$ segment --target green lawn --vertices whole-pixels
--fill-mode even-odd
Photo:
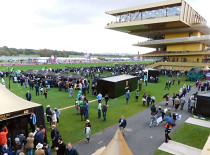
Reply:
[[[133,61],[135,62],[120,62],[116,63],[112,62],[93,63],[82,63],[66,64],[54,64],[38,65],[31,65],[15,66],[9,66],[10,70],[12,68],[14,68],[14,70],[27,70],[31,69],[36,70],[41,70],[43,67],[55,69],[59,68],[72,67],[89,67],[106,66],[112,66],[116,64],[147,64],[152,62],[150,61],[135,61],[137,62]],[[0,66],[0,71],[8,71],[8,67],[6,66]]]
[[[179,88],[183,86],[185,77],[181,77],[181,85],[177,85],[177,83],[173,86],[172,86],[170,90],[164,90],[165,81],[168,80],[168,76],[160,76],[158,84],[148,83],[148,87],[143,85],[143,88],[139,95],[140,97],[138,102],[135,102],[135,91],[131,93],[131,98],[129,104],[125,104],[125,96],[122,96],[116,99],[111,99],[108,103],[107,122],[103,122],[102,119],[100,120],[97,119],[97,102],[90,103],[89,107],[90,107],[89,113],[90,117],[89,118],[91,122],[92,126],[92,135],[104,129],[117,123],[121,115],[125,115],[125,117],[129,117],[133,115],[146,109],[148,107],[144,107],[141,100],[144,91],[147,90],[148,94],[156,96],[156,104],[163,100],[162,96],[169,91],[169,95],[171,95],[179,90]],[[85,122],[80,120],[80,115],[75,115],[75,110],[76,109],[72,108],[61,111],[60,122],[58,128],[65,142],[70,142],[74,143],[80,140],[86,138],[83,131]],[[32,102],[41,103],[45,109],[48,104],[54,109],[55,107],[62,108],[67,106],[74,105],[75,101],[75,98],[69,98],[69,93],[62,91],[63,92],[58,91],[58,88],[51,88],[48,92],[48,99],[45,99],[44,96],[45,95],[35,96],[35,90],[31,90],[32,98]],[[19,83],[11,83],[11,91],[21,97],[25,99],[25,94],[29,88],[27,89],[23,86],[21,87]],[[89,101],[97,99],[96,97],[89,94],[88,93],[87,98]],[[50,131],[48,123],[47,125],[48,137]],[[6,86],[8,86],[8,78],[6,78]],[[77,91],[73,94],[76,98]]]
[[[133,115],[146,109],[142,104],[142,96],[144,91],[147,90],[148,94],[156,97],[156,104],[163,100],[162,95],[168,92],[171,97],[173,93],[177,93],[180,88],[185,82],[184,81],[186,77],[181,77],[181,84],[177,86],[177,83],[173,86],[171,86],[170,90],[164,90],[165,83],[169,78],[166,76],[159,76],[159,84],[149,83],[147,87],[143,85],[142,90],[139,95],[139,101],[135,103],[135,91],[131,92],[131,96],[129,104],[125,104],[125,96],[122,96],[116,99],[110,99],[108,103],[107,122],[103,122],[102,119],[100,120],[97,119],[97,102],[93,102],[89,104],[89,113],[90,117],[89,118],[91,122],[92,128],[91,134],[94,134],[104,129],[117,123],[121,115],[125,115],[125,117],[129,117]],[[58,127],[58,129],[63,137],[63,138],[66,143],[69,142],[75,143],[85,138],[84,129],[85,122],[80,120],[80,115],[75,115],[75,108],[72,108],[61,111],[60,120]],[[58,91],[58,88],[51,88],[48,92],[48,99],[45,99],[44,96],[45,95],[35,96],[35,90],[30,90],[32,97],[32,102],[39,103],[43,105],[45,109],[48,104],[53,108],[61,108],[69,106],[74,105],[77,92],[78,91],[74,92],[74,97],[69,99],[69,93],[62,91],[63,92]],[[25,95],[29,88],[26,88],[18,83],[11,83],[11,91],[21,97],[25,99]],[[20,69],[21,70],[25,70],[33,68],[34,69],[40,69],[44,66],[39,65],[35,66],[17,66],[16,70]],[[74,64],[72,65],[88,66],[92,66],[96,65],[101,66],[102,64]],[[92,94],[87,94],[86,98],[90,101],[96,99],[96,97],[90,95]],[[73,66],[66,64],[56,65],[55,64],[54,68],[61,68],[67,66]],[[47,125],[47,132],[49,137],[50,133],[49,124],[45,124]],[[103,76],[109,75],[111,72],[104,72]],[[5,78],[6,82],[6,87],[8,87],[8,78]],[[102,63],[105,65],[112,65],[109,63]],[[53,65],[46,66],[53,69]],[[48,137],[48,142],[51,143],[50,139]],[[192,82],[189,84],[195,84]],[[176,76],[176,81],[177,82]]]
[[[152,154],[155,155],[174,155],[172,154],[158,149]]]
[[[173,141],[174,141],[187,145],[200,149],[203,149],[203,147],[205,144],[207,139],[210,134],[210,129],[208,128],[195,125],[186,123],[184,123],[180,128],[173,133],[171,137]]]

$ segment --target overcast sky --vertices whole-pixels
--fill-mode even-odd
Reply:
[[[145,39],[127,34],[110,30],[104,28],[108,22],[115,21],[115,17],[105,14],[105,11],[124,8],[143,4],[142,0],[4,0],[0,0],[0,46],[5,46],[19,48],[46,49],[65,50],[71,50],[80,52],[97,53],[130,53],[137,54],[138,52],[143,53],[154,50],[150,49],[137,47],[133,47],[132,44],[145,40]],[[188,0],[187,2],[207,20],[210,22],[209,0]],[[161,0],[148,0],[143,3],[156,2]]]

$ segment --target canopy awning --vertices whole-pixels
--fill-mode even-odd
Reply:
[[[0,106],[0,120],[2,120],[6,119],[10,117],[14,117],[16,115],[26,114],[31,112],[34,109],[32,108],[38,107],[43,105],[41,105],[36,103],[30,102],[24,99],[19,97],[11,92],[1,84],[0,85],[0,97],[1,101]]]
[[[127,144],[126,141],[125,141],[123,136],[119,129],[118,129],[112,140],[110,142],[106,148],[101,154],[102,155],[133,155],[133,154]]]

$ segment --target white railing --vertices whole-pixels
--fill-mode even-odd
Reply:
[[[148,40],[143,42],[139,42],[135,45],[144,44],[152,44],[150,43],[155,44],[163,43],[176,42],[191,41],[207,40],[210,40],[210,35],[204,35],[200,36],[195,36],[189,37],[177,38],[169,39],[153,40]]]

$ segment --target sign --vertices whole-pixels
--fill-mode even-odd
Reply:
[[[31,109],[27,109],[15,112],[4,114],[0,115],[0,120],[5,120],[9,118],[21,115],[25,115],[33,112],[34,110],[34,108],[29,108]]]

